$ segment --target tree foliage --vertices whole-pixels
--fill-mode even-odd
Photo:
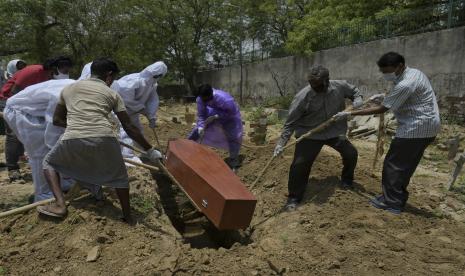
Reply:
[[[350,44],[364,41],[367,37],[384,38],[387,31],[386,23],[389,17],[400,16],[406,14],[406,12],[423,8],[430,8],[419,12],[413,17],[409,17],[405,15],[396,27],[400,29],[409,29],[421,28],[423,23],[429,23],[429,21],[424,19],[432,16],[432,5],[447,4],[448,0],[435,1],[421,0],[333,0],[315,0],[305,6],[305,15],[301,18],[294,21],[292,29],[287,38],[286,46],[289,53],[296,54],[309,54],[316,49],[328,48],[343,44]]]
[[[169,81],[181,81],[191,88],[195,87],[194,76],[199,69],[207,63],[220,65],[226,61],[236,60],[248,45],[258,45],[272,56],[295,54],[307,54],[321,47],[329,40],[342,40],[352,43],[359,40],[361,35],[372,34],[383,30],[384,26],[375,26],[341,36],[345,28],[356,25],[367,20],[375,20],[407,10],[448,2],[448,0],[265,0],[252,1],[242,0],[35,0],[1,0],[0,5],[0,29],[2,30],[0,42],[0,58],[22,57],[30,63],[41,62],[46,58],[54,55],[65,54],[72,56],[77,65],[74,74],[78,74],[82,65],[97,57],[104,56],[111,57],[117,61],[124,73],[139,71],[149,64],[157,60],[163,60],[169,65]],[[338,36],[328,38],[329,30],[338,30]]]

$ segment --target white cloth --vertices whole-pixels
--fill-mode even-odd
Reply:
[[[4,118],[17,137],[23,144],[29,156],[29,163],[31,167],[35,192],[35,201],[41,200],[54,197],[43,175],[42,162],[45,156],[56,143],[64,132],[64,128],[58,127],[53,125],[53,114],[62,89],[67,85],[74,83],[74,80],[68,79],[66,80],[52,80],[34,85],[30,86],[11,97],[7,100],[4,112]],[[62,178],[62,187],[65,191],[73,184],[72,180]]]
[[[92,62],[88,62],[90,63],[85,64],[81,73],[81,76],[77,79],[80,80],[84,80],[90,78],[91,74],[91,68]]]
[[[113,82],[111,88],[120,94],[124,102],[132,123],[135,124],[142,132],[142,128],[140,123],[139,114],[142,114],[146,116],[148,120],[156,120],[156,115],[159,105],[159,97],[157,93],[157,81],[167,73],[167,67],[164,62],[159,61],[152,64],[147,67],[139,73],[135,73],[127,75]],[[126,143],[131,145],[135,144],[121,127],[120,130],[120,139]],[[130,149],[122,148],[123,157],[128,158],[136,158],[135,154]],[[158,76],[158,78],[153,77]]]

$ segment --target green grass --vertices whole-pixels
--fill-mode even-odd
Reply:
[[[443,212],[443,211],[438,208],[436,208],[432,210],[432,215],[437,218],[443,218],[445,216]]]
[[[0,276],[8,275],[8,269],[2,266],[0,266]]]
[[[146,215],[155,210],[155,199],[154,199],[150,197],[146,197],[139,195],[135,195],[131,197],[131,206],[138,211]]]
[[[289,235],[286,233],[282,233],[280,236],[280,237],[284,243],[288,243],[289,239]]]

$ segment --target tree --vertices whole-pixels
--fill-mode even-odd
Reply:
[[[56,50],[56,44],[53,39],[58,22],[55,17],[49,16],[47,12],[49,8],[49,1],[43,0],[5,0],[0,3],[0,14],[3,18],[0,22],[0,29],[3,30],[2,35],[2,39],[0,39],[0,56],[20,54],[32,61],[40,62],[46,59],[52,51]]]
[[[164,55],[176,69],[191,90],[195,88],[194,77],[199,67],[204,61],[208,51],[214,48],[215,36],[221,28],[224,19],[222,16],[222,7],[223,1],[215,0],[206,0],[202,1],[194,0],[146,0],[144,1],[135,1],[136,12],[132,15],[138,17],[136,22],[144,22],[144,26],[139,26],[144,30],[142,36],[146,36],[144,40],[149,37],[158,38],[154,43],[162,43],[164,50]]]
[[[250,35],[259,41],[262,46],[272,52],[272,56],[277,55],[283,55],[285,52],[284,46],[288,38],[289,33],[294,27],[295,21],[301,19],[305,13],[305,6],[312,2],[309,0],[263,0],[261,1],[247,1],[247,7],[248,15],[251,20]]]
[[[385,38],[387,34],[394,32],[398,34],[408,34],[429,26],[437,13],[434,9],[434,5],[439,6],[450,2],[446,0],[429,1],[425,0],[379,0],[375,1],[369,0],[319,0],[305,5],[305,15],[301,18],[296,20],[292,29],[289,33],[286,48],[289,53],[307,55],[316,50],[328,48],[371,40]],[[424,7],[425,10],[421,10],[412,16],[411,11]],[[393,18],[388,25],[389,18]]]

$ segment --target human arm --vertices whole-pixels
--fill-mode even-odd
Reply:
[[[346,119],[350,116],[356,116],[369,115],[380,114],[384,113],[390,109],[386,107],[385,106],[380,104],[373,107],[370,107],[365,109],[349,111],[343,111],[339,112],[332,117],[337,121],[341,120]]]
[[[152,147],[149,143],[145,138],[140,130],[132,123],[128,114],[125,110],[123,111],[115,112],[115,113],[123,128],[130,138],[134,140],[136,142],[146,151],[152,148]]]
[[[345,81],[343,81],[340,87],[344,94],[344,97],[349,99],[353,102],[352,103],[354,109],[360,108],[363,104],[363,98],[359,89],[355,86]]]
[[[22,90],[24,89],[20,86],[16,84],[13,84],[13,85],[10,90],[11,91],[11,95],[15,95],[16,94]]]
[[[361,110],[352,111],[350,115],[356,116],[361,115],[365,115],[380,114],[385,112],[389,110],[395,110],[399,108],[409,98],[411,94],[411,89],[407,86],[401,85],[403,84],[398,84],[393,88],[391,92],[387,94],[381,104],[374,107]],[[377,99],[380,95],[375,95]]]
[[[197,97],[196,104],[197,102],[197,127],[200,128],[204,129],[206,125],[205,120],[207,119],[208,113],[206,105],[203,102],[200,97]]]
[[[53,125],[65,128],[67,127],[67,110],[66,105],[65,105],[62,103],[58,103],[56,106],[53,117]]]
[[[388,108],[383,105],[378,105],[376,106],[360,110],[356,110],[349,112],[350,114],[348,115],[352,116],[369,115],[377,114],[381,114],[384,113],[390,109]]]
[[[215,119],[222,118],[226,118],[233,117],[236,113],[238,110],[237,105],[234,100],[233,98],[226,98],[219,95],[215,97],[215,106],[214,111],[215,115]]]
[[[294,98],[290,106],[288,116],[284,125],[282,131],[280,138],[278,141],[277,146],[283,147],[286,145],[293,133],[295,128],[295,124],[303,115],[305,111],[306,107],[307,98],[308,90],[302,91],[297,94]]]
[[[129,114],[139,113],[145,109],[145,103],[140,100],[140,87],[141,85],[139,80],[126,79],[126,77],[122,77],[124,78],[114,82],[110,88],[117,92],[122,99],[127,110]]]
[[[151,128],[155,128],[156,126],[156,114],[158,110],[159,106],[159,97],[156,91],[156,89],[153,89],[150,93],[148,98],[145,104],[145,115],[147,118],[149,122],[149,127]]]

